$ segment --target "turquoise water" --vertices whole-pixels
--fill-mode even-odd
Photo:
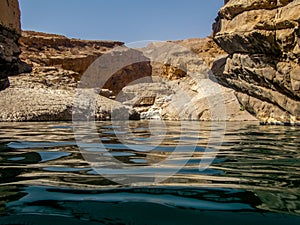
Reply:
[[[80,140],[74,134],[79,132],[71,123],[0,123],[0,224],[148,224],[292,224],[300,224],[300,127],[260,126],[256,124],[238,123],[217,124],[189,122],[167,122],[163,125],[158,122],[135,121],[129,123],[121,122],[112,124],[108,122],[100,122],[96,124],[97,131],[92,131],[83,126],[79,131],[84,140]],[[127,174],[131,168],[137,169],[138,173]],[[204,162],[208,163],[207,169],[200,166]],[[223,140],[222,128],[226,128]]]

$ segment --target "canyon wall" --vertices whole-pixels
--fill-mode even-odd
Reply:
[[[36,77],[37,84],[47,82],[47,86],[60,86],[64,88],[73,87],[77,86],[77,83],[88,68],[94,61],[103,55],[111,61],[105,63],[109,66],[118,59],[117,55],[121,55],[119,60],[123,60],[128,56],[128,57],[140,55],[140,58],[144,58],[145,62],[134,64],[130,64],[124,69],[113,74],[109,74],[110,78],[102,87],[113,92],[114,95],[118,94],[124,86],[138,78],[151,75],[151,67],[149,62],[141,53],[132,51],[125,47],[123,42],[118,41],[86,40],[72,39],[61,35],[44,33],[31,31],[23,31],[20,39],[20,43],[22,52],[20,58],[33,67],[33,70],[30,75],[31,82]],[[102,78],[99,74],[92,77],[99,80],[104,78],[102,73]],[[113,48],[114,50],[112,54],[116,54],[116,56],[111,55],[110,52]],[[23,79],[23,75],[19,80]]]
[[[209,79],[211,74],[210,68],[215,58],[226,53],[216,45],[212,38],[193,38],[179,41],[175,41],[151,43],[147,47],[140,49],[146,57],[150,59],[152,67],[152,82],[145,81],[145,82],[128,86],[123,89],[121,94],[116,99],[125,105],[132,106],[140,113],[142,119],[154,119],[192,121],[256,121],[256,119],[246,111],[241,109],[233,90],[217,84]]]
[[[300,0],[230,0],[220,9],[219,14],[213,27],[214,31],[214,39],[217,44],[228,53],[228,56],[221,57],[215,61],[212,69],[219,82],[223,85],[237,90],[237,96],[243,107],[254,115],[263,122],[270,123],[284,122],[289,123],[300,122],[300,6]]]
[[[21,32],[20,15],[19,5],[18,0],[2,0],[0,3],[0,63],[0,91],[8,87],[9,85],[8,75],[10,75],[18,73],[20,60],[19,62],[18,57],[20,53],[20,49],[18,45],[18,40]]]
[[[72,120],[72,109],[74,106],[74,100],[82,102],[83,108],[77,107],[85,113],[85,103],[90,101],[83,95],[77,96],[78,87],[93,87],[97,84],[97,88],[103,88],[97,96],[94,115],[96,120],[108,120],[113,115],[115,119],[120,119],[127,116],[131,119],[138,119],[139,115],[130,107],[125,106],[118,102],[113,100],[123,87],[135,80],[139,78],[151,75],[151,66],[149,60],[138,51],[128,49],[120,41],[94,41],[73,39],[60,35],[29,31],[22,31],[22,35],[19,41],[22,53],[19,57],[32,67],[32,71],[28,73],[24,73],[10,77],[10,88],[0,92],[0,108],[3,109],[0,113],[0,121],[62,121],[60,120],[68,121]],[[104,58],[108,60],[104,63],[94,64],[90,68],[103,69],[108,73],[103,75],[103,70],[92,72],[89,77],[85,72],[95,60],[100,60]],[[110,66],[118,65],[118,63],[127,65],[124,69],[118,70],[111,74]],[[134,57],[143,61],[140,63],[130,63],[135,62]],[[107,82],[100,85],[103,79],[107,77]],[[84,82],[91,82],[89,86],[84,86]]]
[[[0,8],[1,12],[0,17],[0,25],[18,34],[22,33],[21,32],[20,13],[19,5],[18,0],[4,0],[0,1]]]
[[[28,31],[23,31],[20,40],[21,49],[22,49],[21,59],[32,65],[33,67],[50,66],[58,66],[63,69],[67,70],[71,70],[78,73],[79,75],[83,74],[88,67],[93,61],[106,52],[113,48],[124,44],[123,42],[115,41],[91,41],[75,39],[68,38],[62,35],[44,33],[40,32]]]

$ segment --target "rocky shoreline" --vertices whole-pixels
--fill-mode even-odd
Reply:
[[[0,102],[0,106],[4,109],[0,114],[0,121],[71,121],[75,96],[78,91],[83,73],[90,64],[87,59],[91,57],[99,57],[105,54],[110,60],[115,60],[129,65],[112,75],[107,81],[99,95],[97,101],[95,116],[95,120],[106,120],[122,118],[119,112],[124,112],[128,119],[196,120],[207,121],[216,120],[239,121],[254,121],[257,120],[246,111],[241,109],[233,91],[216,84],[221,93],[214,93],[209,98],[214,99],[214,95],[220,94],[224,95],[223,103],[228,113],[223,112],[219,115],[213,115],[212,105],[218,102],[212,102],[200,91],[204,88],[210,89],[215,85],[209,78],[209,64],[211,65],[215,57],[225,53],[215,45],[211,38],[186,40],[181,42],[171,42],[156,46],[155,44],[149,45],[146,49],[136,50],[123,47],[121,42],[111,42],[71,40],[63,36],[30,31],[32,32],[24,32],[20,40],[22,51],[20,58],[32,66],[32,72],[10,77],[10,88],[0,93],[0,98],[5,100]],[[155,54],[162,55],[163,51],[169,51],[168,62],[164,62],[165,58],[153,58]],[[190,75],[196,71],[199,82],[195,82]],[[130,65],[130,58],[142,62]],[[161,63],[155,64],[150,61],[160,61]],[[72,61],[66,60],[63,58],[72,58]],[[183,99],[182,93],[189,99]],[[180,65],[184,68],[177,67],[171,65]],[[167,49],[169,44],[173,50]],[[54,64],[52,58],[56,59]]]
[[[20,39],[20,44],[22,51],[20,58],[33,68],[29,73],[23,73],[16,76],[9,76],[10,87],[5,90],[0,92],[0,108],[2,109],[0,113],[0,121],[5,122],[44,121],[72,121],[72,110],[76,93],[76,89],[81,76],[93,61],[110,50],[123,44],[122,42],[106,41],[88,41],[72,39],[59,35],[40,33],[42,32],[22,32],[22,36]],[[130,114],[130,118],[135,118],[137,113],[119,103],[108,98],[110,94],[106,97],[99,95],[96,103],[95,116],[95,120],[109,120],[112,113],[123,111]],[[101,95],[107,94],[104,90]]]
[[[72,120],[76,95],[88,68],[94,74],[101,72],[107,73],[107,79],[103,84],[95,74],[89,82],[91,86],[99,85],[95,100],[95,110],[93,118],[97,120],[126,119],[196,120],[201,121],[258,121],[262,124],[289,125],[300,125],[300,69],[299,65],[300,51],[299,14],[300,0],[261,2],[257,0],[247,1],[228,0],[220,11],[213,28],[213,37],[201,39],[197,38],[163,43],[153,43],[142,49],[128,49],[121,41],[88,41],[68,38],[64,36],[31,31],[21,31],[18,1],[14,0],[12,4],[0,3],[1,12],[5,11],[8,13],[0,15],[0,85],[0,121],[68,121]],[[103,56],[108,59],[92,71],[89,66]],[[119,65],[125,65],[117,71],[110,70],[111,62],[117,69]]]

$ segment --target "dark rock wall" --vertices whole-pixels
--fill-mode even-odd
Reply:
[[[8,76],[18,74],[23,72],[30,71],[31,68],[26,64],[22,62],[19,58],[20,53],[21,53],[18,42],[21,32],[20,18],[20,14],[19,5],[17,0],[10,0],[8,1],[1,1],[0,4],[0,65],[0,91],[3,90],[9,86]]]

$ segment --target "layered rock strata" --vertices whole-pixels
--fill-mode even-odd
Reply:
[[[132,50],[124,47],[122,42],[110,41],[88,41],[72,39],[59,35],[41,33],[29,31],[30,32],[22,32],[22,36],[20,40],[22,51],[21,58],[33,67],[32,72],[21,74],[15,77],[10,77],[11,88],[0,93],[0,98],[4,100],[0,102],[0,107],[4,109],[0,114],[0,121],[41,121],[64,120],[72,120],[72,109],[75,101],[90,102],[83,95],[80,99],[76,95],[80,88],[88,89],[97,86],[100,90],[96,94],[94,115],[96,120],[105,120],[110,119],[113,113],[115,119],[119,119],[127,115],[130,119],[138,119],[139,115],[130,107],[125,106],[118,102],[112,100],[121,90],[123,87],[139,78],[151,75],[151,66],[149,60],[138,51]],[[96,61],[91,68],[108,68],[107,74],[103,74],[102,71],[93,71],[91,78],[85,72],[98,57],[100,61],[102,57],[108,61],[96,63]],[[118,62],[125,66],[115,71],[108,69],[116,64]],[[86,80],[91,84],[87,86],[82,85]],[[84,109],[80,109],[84,118]]]
[[[28,63],[33,67],[33,71],[32,75],[39,74],[55,73],[57,71],[71,75],[77,82],[81,76],[86,70],[92,62],[102,55],[115,47],[123,45],[123,42],[115,41],[88,41],[76,39],[71,39],[61,35],[42,33],[43,32],[23,31],[20,39],[21,51],[22,49],[21,59]]]
[[[73,39],[60,35],[29,31],[23,31],[20,41],[22,51],[21,58],[29,64],[33,66],[33,71],[29,75],[31,79],[39,80],[53,87],[58,86],[67,88],[76,86],[78,81],[80,80],[90,65],[98,58],[108,58],[105,62],[101,62],[103,67],[112,67],[119,59],[123,65],[126,58],[140,58],[138,63],[128,61],[125,67],[117,71],[111,71],[111,74],[106,74],[107,78],[98,71],[93,78],[100,80],[107,79],[106,83],[102,85],[102,88],[111,90],[116,96],[124,86],[140,77],[151,76],[151,67],[148,59],[138,52],[130,50],[123,46],[124,42],[114,41],[92,41]],[[110,53],[113,48],[114,50]]]
[[[241,104],[261,121],[264,123],[296,123],[300,121],[300,7],[300,0],[273,0],[269,1],[253,0],[231,0],[219,11],[219,15],[213,27],[214,31],[214,39],[217,44],[228,53],[228,56],[220,58],[214,62],[213,71],[220,83],[237,91],[237,96]]]
[[[95,118],[99,120],[111,119],[113,114],[114,119],[120,118],[121,114],[133,119],[141,117],[145,119],[188,120],[228,120],[233,121],[256,120],[251,115],[242,109],[232,90],[219,86],[209,80],[210,72],[209,66],[217,56],[224,54],[222,50],[216,46],[211,38],[201,39],[194,39],[165,43],[159,43],[153,44],[144,49],[129,49],[124,46],[119,46],[120,42],[114,43],[95,41],[83,41],[71,39],[62,36],[32,32],[24,32],[21,39],[22,53],[21,57],[34,67],[30,74],[22,74],[16,77],[11,77],[11,88],[0,94],[1,99],[7,99],[2,102],[4,108],[8,103],[12,106],[3,111],[0,120],[5,121],[24,121],[71,120],[74,100],[82,101],[82,105],[89,102],[88,95],[75,99],[76,93],[82,89],[99,89],[99,93],[111,99],[98,96],[95,107]],[[91,67],[88,60],[81,59],[98,56]],[[78,67],[72,67],[73,63],[68,64],[70,57]],[[62,59],[53,63],[52,57]],[[14,100],[13,95],[20,96],[18,101]],[[83,74],[83,69],[88,68]],[[78,110],[84,112],[83,108]],[[223,108],[218,106],[223,104]]]

